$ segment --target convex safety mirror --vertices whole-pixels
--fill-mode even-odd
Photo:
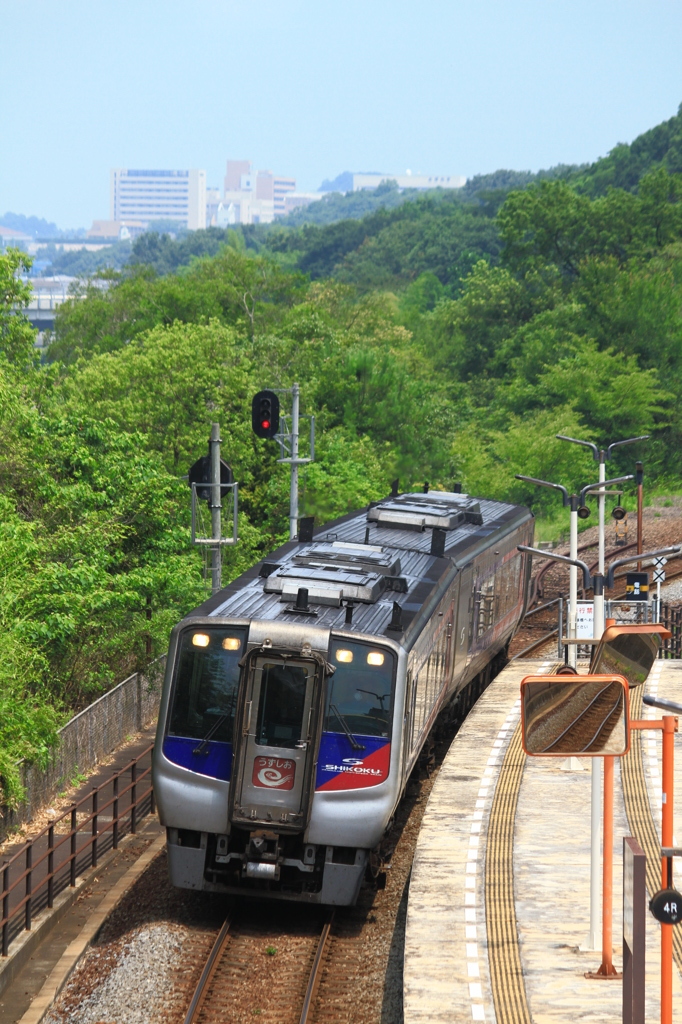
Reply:
[[[672,633],[659,624],[641,624],[639,625],[614,625],[607,627],[593,653],[590,666],[590,672],[596,674],[612,673],[624,676],[631,688],[640,685],[646,680],[657,656],[662,640],[670,637]]]
[[[526,676],[521,683],[523,749],[531,756],[619,756],[627,753],[629,746],[629,709],[627,680],[620,675],[604,674],[600,675],[545,676]]]

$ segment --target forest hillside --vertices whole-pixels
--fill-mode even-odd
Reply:
[[[60,308],[47,362],[35,355],[33,331],[19,310],[31,287],[20,277],[31,261],[15,250],[0,256],[0,768],[6,797],[17,799],[16,758],[46,758],[58,724],[115,682],[165,651],[171,626],[208,592],[202,556],[190,543],[188,468],[205,450],[211,422],[220,422],[225,454],[240,485],[240,544],[226,556],[225,580],[233,577],[287,536],[288,476],[274,443],[256,439],[250,428],[250,399],[259,388],[301,386],[303,412],[317,417],[316,461],[302,472],[300,514],[327,519],[384,496],[396,476],[402,489],[424,486],[453,488],[529,504],[542,516],[556,513],[556,500],[513,479],[518,472],[576,486],[594,471],[588,451],[553,440],[557,432],[601,442],[651,433],[646,447],[624,450],[610,468],[630,472],[635,458],[644,458],[648,485],[678,491],[682,477],[682,176],[679,116],[589,168],[570,168],[507,186],[503,177],[457,193],[434,193],[333,223],[190,235],[174,242],[166,236],[144,236],[133,245],[135,263],[103,272],[109,287],[83,280],[75,297]]]

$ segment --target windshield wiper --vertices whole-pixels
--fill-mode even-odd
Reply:
[[[330,704],[329,708],[338,720],[353,749],[358,751],[366,749],[363,745],[359,744],[351,732],[344,718],[334,704]]]
[[[195,755],[203,753],[208,753],[208,750],[204,751],[203,749],[213,737],[217,731],[226,720],[230,718],[233,713],[235,704],[234,695],[231,701],[231,705],[228,711],[219,716],[210,728],[197,747],[191,752]]]
[[[356,688],[357,692],[364,693],[376,697],[380,704],[380,708],[381,712],[386,712],[383,702],[389,697],[391,693],[379,694],[374,691],[371,691],[360,688]]]

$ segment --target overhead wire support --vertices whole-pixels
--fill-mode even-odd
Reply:
[[[295,382],[290,389],[272,389],[278,392],[292,395],[291,428],[276,434],[274,438],[280,446],[281,456],[276,462],[290,465],[291,472],[290,487],[289,535],[290,541],[296,539],[298,531],[298,488],[299,466],[314,462],[315,416],[305,417],[310,419],[310,456],[303,458],[299,457],[300,388]],[[289,414],[281,414],[281,419],[288,428]]]
[[[209,479],[191,480],[191,542],[195,545],[203,545],[211,550],[211,590],[214,595],[222,588],[222,546],[235,546],[238,540],[238,482],[221,482],[221,472],[224,467],[232,478],[229,467],[221,466],[220,448],[221,444],[219,423],[212,423],[209,444]],[[232,491],[232,536],[222,537],[222,497],[224,491]],[[197,499],[207,501],[211,517],[211,525],[210,536],[197,536],[200,517]],[[195,465],[200,467],[202,459]]]

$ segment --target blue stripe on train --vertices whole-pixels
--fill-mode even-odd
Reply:
[[[205,742],[201,749],[201,753],[195,754],[194,751],[200,746],[201,740],[183,737],[165,736],[163,744],[163,752],[165,757],[173,763],[202,775],[226,781],[231,778],[232,754],[232,743],[212,740]]]

